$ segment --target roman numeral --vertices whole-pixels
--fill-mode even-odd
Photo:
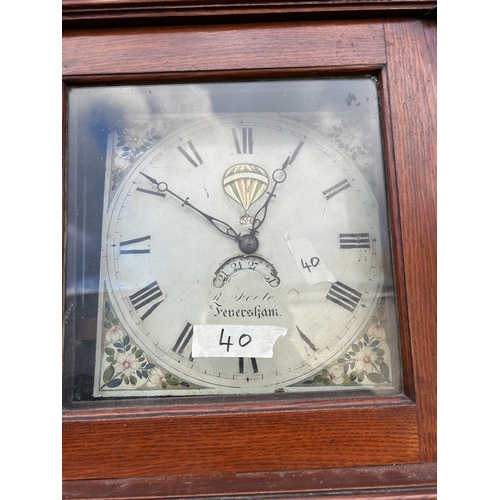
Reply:
[[[240,129],[241,133],[241,145],[238,136],[238,129],[232,127],[232,133],[237,154],[253,154],[253,143],[252,128],[244,127]]]
[[[302,140],[298,145],[297,147],[290,158],[289,163],[290,164],[292,164],[296,158],[304,143]]]
[[[317,349],[313,342],[300,330],[298,326],[296,326],[297,329],[299,333],[301,339],[315,352],[317,351]]]
[[[143,254],[150,253],[150,248],[137,248],[125,249],[121,247],[123,247],[136,244],[137,243],[145,241],[150,240],[150,235],[138,238],[120,242],[119,247],[120,245],[120,254]]]
[[[245,373],[244,364],[245,364],[244,359],[246,358],[240,357],[239,360],[239,373]],[[252,367],[254,373],[258,373],[258,367],[257,363],[256,358],[250,358],[251,363]]]
[[[196,149],[191,141],[188,141],[187,144],[190,148],[191,152],[194,156],[194,159],[181,145],[177,148],[183,155],[193,166],[197,167],[202,164],[203,164],[203,161]]]
[[[333,283],[326,297],[326,298],[339,305],[351,312],[354,312],[362,296],[359,292],[353,289],[342,283],[337,281],[338,282]]]
[[[370,238],[369,233],[342,233],[339,235],[340,245],[340,249],[365,248],[370,249]]]
[[[342,191],[346,189],[350,186],[349,182],[345,179],[344,180],[324,191],[323,192],[324,195],[328,200]]]
[[[139,187],[137,187],[136,191],[152,195],[161,197],[165,197],[166,195],[165,193],[157,192],[159,191],[154,191],[146,189]]]
[[[189,343],[193,335],[193,325],[187,322],[185,326],[177,340],[172,350],[178,354],[182,356],[185,349]],[[190,353],[189,359],[192,360],[192,356]]]
[[[163,299],[155,303],[152,303],[163,295],[156,281],[154,281],[129,297],[132,305],[137,312],[139,312],[139,309],[143,309],[147,306],[151,304],[151,306],[147,309],[145,311],[140,318],[143,322],[163,301]]]

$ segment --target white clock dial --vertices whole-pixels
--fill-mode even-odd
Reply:
[[[101,281],[118,322],[134,342],[134,349],[143,351],[154,364],[186,383],[186,394],[262,393],[286,390],[336,360],[357,339],[372,316],[382,290],[383,276],[379,213],[376,199],[366,180],[353,162],[319,134],[278,116],[264,113],[256,115],[221,115],[175,131],[152,147],[128,172],[117,193],[107,202],[103,225]],[[276,341],[272,358],[192,358],[193,325],[248,325],[249,331],[262,326],[285,327],[288,333]],[[254,251],[243,250],[234,235],[250,235],[254,227],[258,248]],[[107,395],[100,382],[98,395]]]

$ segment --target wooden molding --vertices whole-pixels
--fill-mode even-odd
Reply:
[[[385,466],[272,472],[239,474],[231,473],[212,475],[171,476],[119,480],[69,481],[63,484],[63,499],[81,500],[85,499],[144,500],[180,498],[216,498],[221,500],[243,496],[247,498],[297,498],[298,494],[305,495],[309,498],[329,498],[333,495],[336,499],[375,500],[430,500],[436,498],[436,463]]]
[[[130,2],[125,0],[62,0],[62,22],[65,29],[77,28],[149,25],[164,25],[237,22],[259,22],[265,17],[267,21],[275,21],[345,19],[390,16],[420,16],[428,14],[436,8],[437,2],[430,0],[274,0],[245,0],[238,2],[223,0],[135,0]]]

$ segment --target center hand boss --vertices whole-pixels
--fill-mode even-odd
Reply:
[[[167,192],[182,202],[182,206],[186,205],[198,213],[211,223],[218,231],[238,242],[241,250],[245,253],[252,253],[258,248],[258,240],[252,236],[252,237],[256,242],[256,246],[253,240],[249,241],[250,234],[242,237],[228,224],[217,218],[210,216],[193,205],[189,201],[189,196],[184,199],[171,190],[169,188],[167,183],[158,181],[152,177],[142,172],[139,173],[142,175],[157,187],[158,191],[163,192]]]

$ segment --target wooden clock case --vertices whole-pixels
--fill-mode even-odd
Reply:
[[[397,287],[399,297],[404,394],[389,397],[215,398],[207,400],[153,401],[120,407],[100,406],[80,408],[76,405],[63,409],[63,498],[157,499],[162,498],[313,498],[436,498],[436,6],[435,2],[378,0],[359,2],[352,0],[263,2],[156,0],[128,2],[121,0],[63,0],[63,105],[69,88],[79,85],[209,81],[301,76],[374,75],[379,85]],[[126,457],[120,455],[122,447],[126,447]]]

